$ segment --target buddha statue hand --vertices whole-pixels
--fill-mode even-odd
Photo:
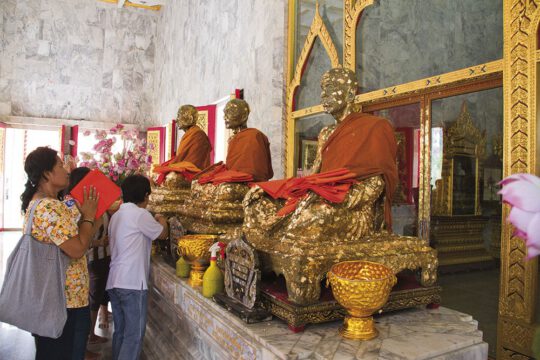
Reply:
[[[375,200],[379,198],[382,193],[384,189],[384,181],[381,176],[373,176],[373,177],[363,180],[355,185],[353,185],[349,191],[348,197],[346,200],[346,207],[349,209],[353,209],[357,208],[366,204],[371,205]]]
[[[255,186],[248,191],[243,200],[243,206],[245,207],[254,202],[259,200],[265,194],[264,190],[259,187],[260,186]]]

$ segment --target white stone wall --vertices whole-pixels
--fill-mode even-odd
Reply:
[[[130,123],[144,125],[155,124],[152,96],[154,80],[154,61],[156,29],[159,13],[142,9],[128,8],[118,9],[115,5],[93,0],[0,0],[0,115],[6,115]]]
[[[156,118],[162,123],[166,123],[176,116],[180,104],[206,105],[232,93],[235,88],[243,88],[246,101],[250,104],[251,112],[248,126],[257,128],[264,132],[270,140],[275,178],[281,178],[283,174],[282,160],[284,147],[282,134],[283,114],[283,81],[285,40],[286,0],[171,0],[162,9],[158,23],[156,47],[156,66],[154,92],[154,103]]]

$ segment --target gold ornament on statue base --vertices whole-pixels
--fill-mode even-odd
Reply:
[[[193,287],[197,287],[202,286],[202,280],[204,273],[210,262],[210,256],[209,249],[217,240],[217,235],[202,235],[198,234],[196,235],[186,235],[181,237],[178,241],[178,252],[191,266],[191,270],[188,284]]]
[[[372,314],[384,306],[388,299],[391,290],[398,280],[391,269],[381,264],[365,261],[347,261],[333,265],[327,275],[327,283],[331,283],[333,295],[339,303],[346,309],[348,314],[345,318],[343,327],[339,330],[340,335],[347,339],[369,340],[378,336],[378,332],[374,325]]]

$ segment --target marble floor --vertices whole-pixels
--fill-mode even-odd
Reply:
[[[479,322],[479,328],[484,334],[484,339],[489,345],[490,356],[494,356],[496,345],[496,332],[499,279],[499,269],[447,275],[440,276],[440,282],[443,288],[443,306],[469,314]],[[0,323],[0,359],[15,359],[20,360],[33,359],[35,354],[32,336],[28,333],[6,324]],[[0,232],[0,284],[3,279],[5,263],[14,246],[20,237],[20,232]],[[92,345],[89,350],[101,352],[103,359],[110,359],[111,349],[111,340],[102,345]],[[112,321],[111,328],[106,331],[95,329],[99,335],[110,338],[112,333]]]
[[[483,333],[483,340],[489,344],[489,355],[494,358],[496,353],[497,324],[498,310],[499,282],[500,270],[498,268],[487,270],[443,275],[439,277],[439,282],[443,290],[442,295],[442,306],[470,314],[479,324],[479,328]]]

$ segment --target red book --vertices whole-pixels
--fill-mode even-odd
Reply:
[[[83,196],[84,186],[89,191],[91,186],[95,186],[96,191],[99,195],[99,200],[96,215],[96,219],[100,217],[121,195],[121,189],[112,181],[108,178],[99,170],[92,170],[72,189],[71,194],[72,197],[82,204],[83,202]]]

